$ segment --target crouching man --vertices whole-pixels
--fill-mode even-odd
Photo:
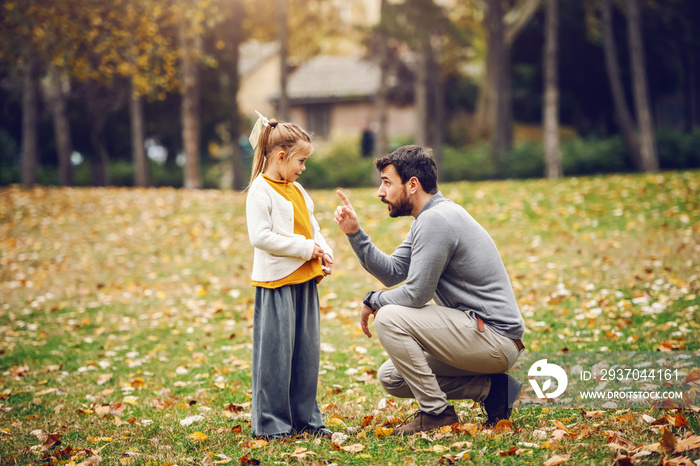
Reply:
[[[487,415],[486,426],[507,418],[523,384],[504,373],[514,364],[523,348],[524,322],[519,310],[508,275],[492,238],[463,207],[443,197],[437,189],[437,167],[429,152],[419,146],[405,146],[375,161],[382,178],[377,195],[386,204],[391,218],[412,215],[415,219],[404,241],[389,256],[379,250],[361,226],[349,199],[342,191],[337,191],[344,204],[336,209],[335,221],[346,235],[362,266],[388,288],[403,283],[394,289],[370,292],[365,296],[360,316],[361,329],[368,337],[372,336],[368,327],[369,316],[373,315],[377,336],[390,358],[378,371],[378,378],[384,389],[392,396],[417,399],[420,409],[412,421],[395,429],[396,434],[408,434],[435,429],[458,422],[458,416],[447,400],[468,399],[482,402]],[[436,304],[427,304],[432,298]]]

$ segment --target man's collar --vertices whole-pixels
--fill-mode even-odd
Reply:
[[[431,196],[431,197],[425,204],[419,213],[416,217],[417,218],[423,212],[431,208],[436,204],[442,200],[444,200],[444,198],[439,190],[438,192]]]

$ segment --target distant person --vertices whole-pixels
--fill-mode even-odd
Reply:
[[[346,235],[355,253],[366,270],[389,288],[404,282],[394,289],[369,292],[364,298],[360,316],[361,329],[369,338],[368,318],[373,314],[379,340],[390,357],[378,370],[378,379],[385,390],[393,396],[416,399],[421,407],[413,420],[395,429],[396,434],[410,434],[454,424],[459,421],[453,406],[447,404],[449,399],[471,399],[482,402],[487,415],[485,425],[492,426],[502,419],[507,419],[522,384],[505,373],[516,361],[524,347],[522,341],[524,325],[507,272],[492,238],[463,207],[443,197],[437,188],[437,167],[430,154],[419,146],[405,146],[375,161],[382,179],[377,194],[387,205],[390,217],[411,216],[416,218],[404,240],[390,256],[379,250],[359,224],[358,216],[346,195],[339,190],[343,205],[336,209],[335,221]],[[432,298],[438,304],[428,304]]]
[[[361,137],[361,153],[363,157],[372,157],[374,153],[375,140],[375,136],[372,130],[367,125],[363,130]]]
[[[305,169],[305,163],[313,150],[309,133],[297,125],[268,120],[260,114],[250,138],[255,151],[251,178],[246,203],[246,214],[249,237],[254,249],[252,276],[255,294],[253,333],[252,382],[252,428],[256,436],[269,439],[289,438],[303,432],[327,436],[333,434],[324,425],[316,399],[320,359],[320,311],[317,284],[332,271],[333,253],[323,236],[313,214],[314,204],[302,186],[296,181]]]

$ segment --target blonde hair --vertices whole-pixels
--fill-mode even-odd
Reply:
[[[295,124],[286,122],[281,122],[271,119],[261,132],[253,158],[251,178],[247,190],[257,176],[264,171],[269,156],[279,147],[286,152],[286,160],[288,160],[297,153],[313,153],[313,147],[310,134],[305,130]]]

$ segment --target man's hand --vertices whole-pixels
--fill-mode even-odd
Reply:
[[[360,321],[362,332],[370,339],[372,335],[369,330],[368,326],[368,322],[369,316],[373,314],[374,311],[368,306],[363,304],[361,312],[361,321]]]
[[[352,206],[348,197],[340,190],[336,190],[337,193],[343,202],[343,206],[338,206],[336,210],[334,220],[345,234],[353,234],[359,231],[360,227],[357,215]]]

